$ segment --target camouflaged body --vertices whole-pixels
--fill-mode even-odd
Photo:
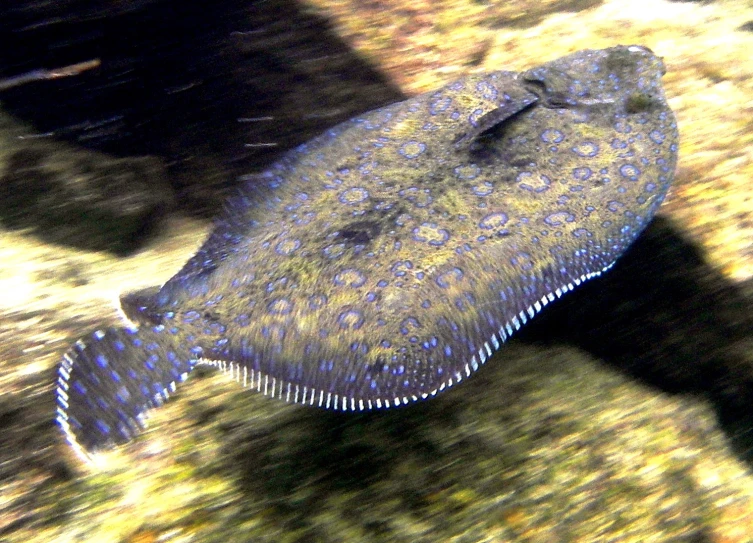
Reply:
[[[430,396],[472,374],[505,340],[546,304],[610,266],[647,224],[666,194],[676,165],[677,127],[661,86],[664,64],[647,49],[634,46],[579,52],[521,73],[497,72],[466,77],[440,89],[354,118],[295,150],[264,173],[249,180],[242,194],[232,199],[209,239],[183,269],[158,291],[125,295],[122,308],[140,328],[102,330],[72,348],[61,366],[58,419],[71,441],[89,449],[126,440],[139,430],[145,410],[159,403],[198,361],[215,364],[246,385],[288,401],[347,410],[394,406]]]

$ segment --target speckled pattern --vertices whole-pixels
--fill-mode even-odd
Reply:
[[[73,446],[83,453],[128,440],[143,426],[145,411],[160,404],[197,363],[214,364],[245,385],[288,401],[342,410],[358,410],[396,406],[433,395],[471,375],[511,335],[551,301],[608,268],[644,228],[660,204],[674,175],[678,130],[661,88],[662,62],[646,48],[633,46],[581,51],[521,73],[497,72],[466,77],[438,90],[356,117],[298,148],[262,174],[249,179],[244,192],[231,200],[212,234],[193,258],[161,288],[123,296],[123,311],[138,327],[104,329],[77,343],[65,356],[58,377],[58,421]]]

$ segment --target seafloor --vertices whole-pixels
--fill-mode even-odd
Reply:
[[[330,20],[342,39],[407,95],[429,90],[463,73],[504,68],[516,70],[581,49],[643,43],[665,59],[665,89],[679,120],[681,147],[676,182],[656,221],[609,275],[584,287],[497,354],[477,376],[436,399],[397,411],[348,416],[286,405],[245,391],[214,373],[193,376],[165,406],[153,413],[147,433],[87,466],[70,452],[53,423],[55,367],[69,343],[94,327],[117,319],[114,306],[117,293],[166,281],[201,242],[209,224],[174,211],[150,242],[128,257],[46,243],[34,231],[1,229],[0,239],[0,540],[11,542],[446,542],[652,542],[752,542],[753,530],[753,315],[753,3],[741,0],[706,2],[632,1],[410,1],[315,0],[307,7]],[[0,144],[2,166],[24,128],[5,119]]]

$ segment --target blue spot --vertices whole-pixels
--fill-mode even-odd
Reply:
[[[471,125],[475,127],[478,126],[478,120],[483,116],[484,112],[482,109],[476,109],[469,115],[468,120]]]
[[[416,329],[420,328],[420,324],[418,320],[414,317],[407,317],[401,321],[400,326],[400,330],[403,335],[408,335],[411,331],[411,329]]]
[[[454,173],[458,179],[467,180],[473,179],[477,177],[481,171],[481,170],[476,164],[460,165],[454,169]]]
[[[333,259],[337,259],[345,253],[345,247],[346,247],[344,243],[339,243],[337,244],[329,245],[325,247],[322,251],[327,258]]]
[[[357,288],[362,286],[366,281],[366,275],[354,268],[349,268],[341,271],[335,275],[334,280],[335,285],[340,286],[349,286],[353,288]]]
[[[286,298],[277,298],[272,300],[268,303],[267,308],[268,312],[273,315],[285,315],[289,314],[292,310],[293,306],[292,302]]]
[[[95,423],[98,429],[102,434],[109,435],[111,431],[111,427],[108,425],[103,421],[99,419],[97,419]]]
[[[508,222],[509,218],[506,213],[502,212],[498,212],[489,214],[482,218],[478,225],[482,229],[487,230],[491,230],[499,228],[503,226]]]
[[[323,294],[314,294],[309,297],[308,303],[310,310],[317,310],[323,307],[327,304],[327,296]]]
[[[551,179],[545,175],[539,175],[538,181],[535,180],[532,172],[525,171],[519,173],[516,177],[516,183],[518,183],[519,188],[536,193],[541,193],[549,189],[551,184]]]
[[[482,93],[482,97],[487,100],[495,101],[498,96],[498,89],[493,85],[486,81],[481,81],[477,83],[476,88],[478,91]]]
[[[590,178],[592,174],[592,170],[587,167],[578,167],[573,169],[572,173],[574,178],[581,181],[584,181]]]
[[[95,360],[98,366],[102,368],[106,368],[107,367],[109,363],[107,357],[101,354],[97,354],[95,358]]]
[[[285,256],[292,254],[295,251],[301,246],[300,240],[296,239],[292,240],[285,240],[278,242],[275,248],[276,253]]]
[[[435,246],[440,246],[444,245],[450,236],[447,230],[439,228],[437,224],[425,222],[418,227],[414,228],[412,232],[414,241],[426,242],[430,245]]]
[[[623,207],[624,207],[624,205],[621,201],[611,200],[613,201],[609,201],[607,205],[607,209],[612,212],[616,212]]]
[[[528,271],[533,268],[533,263],[529,254],[521,251],[514,256],[510,258],[510,261],[513,266],[520,267],[521,270]]]
[[[619,167],[619,171],[622,176],[632,181],[636,181],[640,174],[640,170],[635,166],[631,164],[625,164]]]
[[[405,276],[407,272],[404,270],[409,270],[413,268],[412,262],[408,260],[404,261],[399,261],[394,263],[391,267],[391,271],[395,276],[400,277]]]
[[[430,100],[429,105],[429,110],[431,115],[435,115],[448,109],[452,103],[452,99],[448,97],[439,94]]]
[[[353,205],[361,203],[365,201],[369,196],[369,192],[365,188],[359,187],[353,187],[344,191],[340,194],[338,198],[340,202],[344,204]]]
[[[442,288],[447,288],[458,283],[463,279],[464,275],[463,271],[457,267],[441,274],[436,278],[435,282]]]
[[[411,187],[407,189],[400,190],[398,194],[401,198],[404,198],[415,205],[416,207],[423,208],[428,207],[433,201],[433,199],[428,188],[421,190],[416,187]]]
[[[487,181],[481,184],[475,185],[472,189],[473,194],[477,196],[482,196],[482,197],[490,195],[494,190],[493,184]]]
[[[200,317],[199,313],[195,311],[188,311],[183,317],[183,321],[187,323],[190,323],[194,321]]]
[[[565,211],[559,211],[548,215],[544,218],[544,222],[549,225],[555,227],[560,226],[564,224],[564,222],[575,222],[575,217],[572,213]]]
[[[661,144],[665,141],[666,137],[661,131],[654,129],[656,130],[652,130],[649,134],[649,137],[653,142],[657,144]]]
[[[116,394],[115,398],[116,397],[118,401],[122,404],[126,404],[130,398],[130,394],[126,388],[122,387]]]
[[[233,320],[241,327],[245,327],[249,325],[250,323],[250,319],[248,315],[246,314],[240,314]]]
[[[616,131],[622,133],[627,133],[631,132],[631,126],[623,120],[618,120],[615,124],[614,126]]]
[[[547,143],[561,143],[564,139],[564,134],[559,130],[550,128],[543,131],[540,136],[542,140]]]
[[[361,328],[364,323],[364,318],[361,312],[356,309],[349,309],[340,313],[338,317],[338,322],[341,329],[350,329],[357,330]]]
[[[467,297],[463,295],[460,295],[454,298],[454,304],[459,311],[464,312],[468,309],[467,302],[468,302]]]
[[[322,186],[326,189],[337,189],[343,184],[343,180],[339,178],[335,178],[330,180],[329,176],[327,181],[326,179]],[[331,175],[332,175],[331,172],[326,172]]]
[[[585,141],[579,143],[572,148],[572,151],[577,155],[583,157],[593,157],[597,155],[599,151],[599,147],[597,143],[589,141]]]
[[[575,238],[587,237],[589,238],[593,236],[592,232],[589,230],[585,228],[578,228],[573,231],[572,234]]]
[[[146,368],[147,369],[151,371],[155,370],[156,369],[156,365],[159,359],[157,355],[156,354],[149,357],[148,357],[144,364]]]
[[[402,156],[410,159],[414,159],[420,155],[425,151],[426,147],[424,143],[412,140],[405,143],[400,147],[399,152]]]

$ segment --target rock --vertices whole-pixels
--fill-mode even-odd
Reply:
[[[36,140],[27,140],[12,146],[5,156],[5,166],[0,177],[0,223],[11,229],[28,229],[48,242],[73,246],[88,250],[108,250],[120,254],[128,253],[143,243],[145,237],[151,234],[174,204],[173,192],[167,182],[162,161],[153,157],[114,158],[101,153],[71,148],[63,144],[57,145]]]

